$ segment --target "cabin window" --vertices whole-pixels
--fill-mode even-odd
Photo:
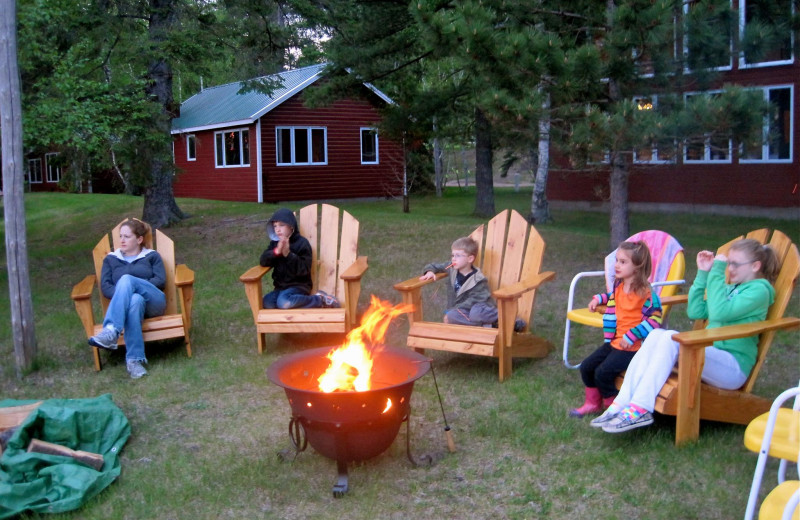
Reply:
[[[739,0],[739,12],[740,40],[742,48],[740,54],[740,67],[753,67],[786,64],[793,61],[793,33],[791,25],[792,16],[796,8],[790,0]]]
[[[793,109],[792,104],[793,97],[792,86],[763,87],[764,96],[770,103],[770,113],[765,119],[762,133],[763,137],[761,145],[757,146],[742,144],[740,150],[740,162],[792,162],[793,158],[792,146],[794,127],[792,119]]]
[[[193,134],[191,134],[186,136],[187,161],[196,161],[196,136]]]
[[[49,153],[45,155],[47,175],[47,182],[56,183],[60,181],[61,175],[61,165],[58,159],[59,154],[55,153]]]
[[[327,164],[327,132],[325,127],[276,127],[276,161],[278,165],[322,165]]]
[[[41,158],[37,158],[28,160],[28,178],[30,183],[42,183],[42,171]]]
[[[732,23],[729,19],[730,0],[690,0],[684,3],[684,15],[686,23],[684,38],[684,54],[686,58],[686,65],[689,70],[708,68],[719,70],[731,68],[732,35],[730,27]]]
[[[234,129],[215,133],[215,159],[217,168],[236,167],[249,166],[250,162],[249,149],[249,133],[248,129]]]
[[[702,162],[717,163],[731,163],[731,156],[732,142],[730,138],[724,135],[716,135],[712,130],[693,139],[689,139],[685,142],[684,155],[684,161],[688,163],[698,163]],[[711,92],[702,94],[689,94],[684,98],[689,102],[693,96],[702,95],[718,96],[719,92]]]
[[[670,139],[665,139],[660,141],[654,141],[646,145],[634,149],[634,161],[641,163],[665,163],[674,162],[676,157],[675,152],[676,148],[674,140]],[[658,113],[658,96],[651,96],[635,97],[634,102],[637,110],[645,115],[647,112]]]
[[[378,147],[378,132],[377,128],[360,128],[361,146],[361,164],[379,164]]]

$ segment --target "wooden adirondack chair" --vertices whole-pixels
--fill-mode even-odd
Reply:
[[[706,329],[704,323],[695,323],[694,330],[676,334],[672,338],[680,344],[677,372],[670,377],[663,387],[656,401],[655,410],[663,414],[676,416],[676,446],[699,438],[699,420],[704,419],[745,425],[759,415],[769,411],[772,401],[752,394],[753,388],[777,330],[800,327],[800,318],[783,317],[800,272],[800,257],[797,246],[783,233],[775,230],[769,243],[776,252],[781,266],[779,275],[774,285],[776,293],[775,301],[769,310],[765,321],[748,324]],[[756,364],[744,386],[737,391],[727,391],[702,383],[700,377],[704,361],[704,348],[719,340],[751,336],[760,334]],[[766,228],[750,232],[747,236],[765,243],[770,233]],[[688,294],[665,299],[669,304],[688,302]],[[738,237],[717,249],[719,253],[725,253]]]
[[[354,327],[357,317],[357,306],[361,288],[361,278],[368,267],[366,256],[357,256],[359,222],[347,212],[328,204],[313,204],[300,209],[298,221],[300,233],[309,240],[313,251],[312,270],[313,292],[320,290],[335,295],[341,304],[341,308],[279,309],[263,309],[262,278],[271,268],[256,266],[249,269],[238,279],[245,284],[245,293],[250,304],[257,331],[258,353],[264,353],[265,333],[296,333],[347,332]]]
[[[184,337],[186,346],[187,356],[192,357],[190,335],[193,295],[194,272],[184,264],[175,265],[174,242],[160,230],[156,230],[154,246],[152,233],[148,233],[144,241],[144,246],[157,251],[161,256],[166,272],[166,284],[164,289],[167,305],[164,315],[144,320],[142,326],[143,337],[146,342],[150,341]],[[95,274],[89,275],[73,287],[71,295],[88,339],[102,329],[102,319],[96,324],[91,299],[93,290],[96,286],[101,305],[102,316],[104,316],[110,301],[99,291],[103,259],[107,254],[119,247],[119,230],[123,220],[109,234],[102,237],[92,251],[95,269]],[[99,348],[92,347],[96,371],[101,370]],[[117,341],[120,345],[124,344],[124,332]],[[177,301],[180,301],[180,311],[178,311]]]
[[[549,341],[532,335],[528,332],[514,333],[514,320],[520,318],[530,325],[536,290],[542,284],[555,278],[555,272],[540,272],[545,244],[538,232],[515,210],[504,210],[486,224],[479,227],[470,235],[479,245],[479,252],[475,262],[487,278],[493,295],[498,305],[498,329],[423,321],[421,288],[434,281],[420,281],[417,276],[393,286],[402,293],[403,302],[414,306],[414,312],[408,315],[411,323],[407,344],[417,350],[432,349],[495,357],[499,358],[499,378],[501,382],[511,375],[513,357],[545,357],[553,347]],[[445,273],[438,274],[436,280],[446,277]]]

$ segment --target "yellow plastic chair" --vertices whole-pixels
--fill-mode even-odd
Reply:
[[[744,520],[751,520],[755,511],[764,471],[768,457],[781,459],[778,474],[778,485],[766,497],[759,511],[759,519],[800,519],[800,510],[797,506],[800,499],[800,480],[785,480],[785,473],[788,462],[797,463],[800,451],[800,386],[783,391],[774,401],[769,412],[761,415],[752,420],[746,429],[744,437],[745,446],[759,455],[752,483]],[[796,398],[792,409],[782,407],[782,404],[792,397]]]
[[[685,259],[682,247],[674,237],[662,231],[654,230],[647,230],[632,235],[627,241],[644,241],[650,250],[653,264],[649,281],[661,299],[676,295],[680,285],[684,285]],[[605,270],[582,272],[576,274],[570,285],[566,318],[563,348],[563,361],[566,367],[574,369],[578,368],[580,364],[571,364],[569,360],[570,334],[572,322],[596,328],[603,328],[603,312],[590,312],[588,307],[574,308],[574,301],[578,282],[584,278],[605,276],[606,290],[611,292],[614,282],[614,274],[615,250],[605,258]],[[663,312],[663,319],[665,322],[671,306],[662,302]]]

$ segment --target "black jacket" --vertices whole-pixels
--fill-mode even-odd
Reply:
[[[291,287],[297,287],[304,288],[309,294],[313,286],[311,276],[312,250],[309,241],[299,233],[296,218],[291,210],[283,208],[276,211],[267,223],[267,232],[270,239],[269,245],[260,258],[260,265],[266,267],[272,267],[272,274],[274,290],[284,290]],[[278,244],[278,237],[274,234],[273,227],[274,220],[285,223],[294,228],[289,240],[290,253],[285,257],[281,255],[275,255],[273,251]]]
[[[159,289],[164,291],[166,280],[166,274],[162,259],[156,251],[144,248],[133,262],[128,262],[122,258],[122,253],[118,250],[109,253],[104,259],[101,274],[101,291],[106,298],[112,298],[115,291],[115,285],[123,275],[128,274],[145,280],[151,283]]]

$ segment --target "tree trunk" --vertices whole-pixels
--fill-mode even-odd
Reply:
[[[441,197],[443,189],[443,181],[444,177],[443,172],[443,152],[439,137],[434,137],[433,146],[435,181],[435,192],[437,197]]]
[[[475,136],[476,146],[475,150],[476,164],[475,184],[476,188],[476,202],[474,214],[480,217],[492,217],[495,213],[495,207],[493,190],[492,145],[491,124],[480,109],[475,109]]]
[[[611,155],[610,200],[610,237],[611,241],[610,246],[611,251],[615,248],[630,235],[629,222],[628,193],[629,171],[629,166],[625,156],[617,151],[613,151]]]
[[[531,214],[529,220],[531,224],[536,223],[548,223],[553,221],[549,210],[549,206],[546,195],[546,190],[549,167],[550,123],[551,124],[549,111],[550,105],[550,96],[547,94],[543,103],[543,113],[539,120],[538,163],[532,198]]]
[[[172,119],[176,113],[172,93],[172,71],[169,62],[163,57],[164,53],[161,49],[171,28],[177,23],[176,0],[150,0],[149,40],[157,55],[152,58],[147,74],[149,81],[146,91],[149,97],[159,103],[161,109],[154,122],[155,128],[165,136],[159,149],[153,151],[151,156],[150,181],[144,191],[144,202],[142,219],[155,228],[166,227],[185,218],[185,214],[179,208],[174,198],[172,183],[173,167],[171,160],[171,144],[169,139]]]
[[[12,331],[17,378],[21,378],[24,372],[30,368],[37,352],[28,262],[25,213],[23,192],[24,186],[22,120],[20,81],[17,59],[16,20],[16,0],[0,0],[0,127],[2,131],[2,159],[5,235]]]

